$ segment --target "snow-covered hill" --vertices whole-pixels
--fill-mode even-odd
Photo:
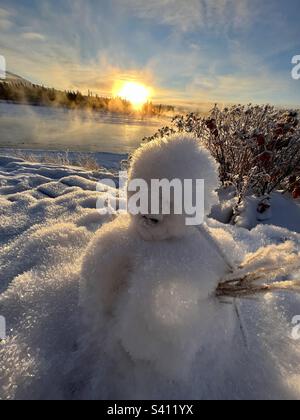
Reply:
[[[103,178],[114,177],[121,156],[107,156],[107,167],[101,171],[89,171],[73,167],[33,163],[9,156],[0,156],[0,315],[5,317],[7,322],[7,339],[0,343],[0,398],[4,399],[147,398],[161,399],[168,398],[234,398],[300,398],[300,341],[292,339],[293,328],[292,319],[300,313],[300,297],[288,291],[270,293],[249,299],[225,299],[224,304],[233,305],[236,313],[234,332],[231,340],[222,340],[224,332],[215,325],[208,344],[204,343],[190,375],[185,381],[170,381],[168,377],[154,375],[150,368],[119,352],[119,369],[115,369],[109,356],[85,345],[81,338],[89,333],[82,331],[79,304],[79,275],[82,256],[97,230],[115,216],[101,216],[96,209],[97,198],[96,183]],[[294,252],[300,251],[300,236],[290,224],[289,229],[272,225],[258,225],[252,231],[220,223],[211,218],[208,222],[210,231],[230,260],[238,264],[249,253],[274,244],[274,261],[280,256],[275,247],[289,241]],[[300,274],[294,267],[289,274],[294,279]],[[214,345],[213,335],[218,333],[218,345]],[[131,340],[137,339],[133,330]]]
[[[14,83],[22,83],[23,85],[32,86],[33,84],[29,81],[26,79],[11,72],[7,71],[6,72],[5,79],[0,79],[0,84],[1,82]]]

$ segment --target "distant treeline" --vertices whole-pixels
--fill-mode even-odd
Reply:
[[[8,101],[19,104],[27,104],[37,106],[61,107],[69,109],[79,109],[95,111],[99,111],[116,112],[128,114],[132,114],[136,113],[130,102],[121,98],[102,97],[91,93],[84,95],[78,91],[62,91],[20,81],[15,81],[11,82],[0,82],[0,100]],[[155,105],[151,102],[147,102],[138,113],[148,116],[157,116],[174,112],[174,107],[165,105]]]

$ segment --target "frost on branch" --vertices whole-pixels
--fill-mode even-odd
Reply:
[[[294,198],[300,198],[300,126],[297,112],[277,109],[271,106],[255,106],[251,105],[245,106],[240,105],[222,109],[216,106],[212,109],[208,117],[192,113],[185,116],[176,116],[172,121],[171,127],[165,127],[161,129],[152,137],[143,139],[147,141],[171,135],[175,132],[184,132],[193,133],[210,151],[220,165],[220,178],[224,187],[230,185],[235,187],[239,203],[243,201],[246,196],[254,195],[263,199],[276,189],[283,189],[291,192]]]

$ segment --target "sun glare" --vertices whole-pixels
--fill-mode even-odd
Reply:
[[[119,89],[117,92],[117,96],[121,97],[120,98],[128,100],[135,108],[139,108],[143,105],[149,100],[150,96],[150,89],[143,85],[135,82],[125,82]]]

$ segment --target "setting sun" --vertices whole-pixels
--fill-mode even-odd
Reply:
[[[143,85],[135,82],[125,82],[119,89],[117,92],[117,96],[118,96],[123,99],[125,99],[132,103],[134,107],[138,108],[145,104],[149,99],[150,97],[150,89]]]

